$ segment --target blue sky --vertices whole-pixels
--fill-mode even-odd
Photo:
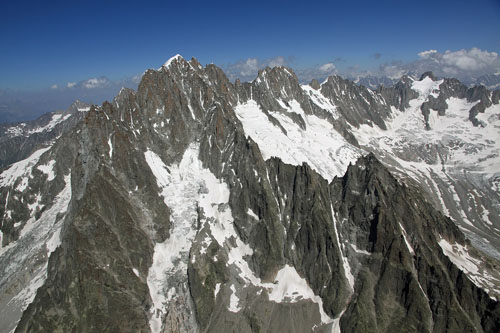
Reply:
[[[0,91],[39,91],[53,87],[69,89],[68,84],[76,86],[91,78],[103,78],[113,83],[136,82],[133,78],[148,68],[157,68],[172,55],[179,53],[186,58],[196,57],[202,64],[214,63],[224,68],[230,77],[241,76],[241,65],[251,59],[257,67],[267,64],[284,64],[304,73],[310,73],[326,64],[333,64],[336,72],[362,71],[377,72],[381,67],[409,63],[419,59],[419,53],[428,50],[436,50],[438,54],[476,48],[489,54],[500,51],[500,0],[459,1],[400,1],[303,1],[295,3],[291,1],[214,2],[176,1],[1,1],[0,10]]]

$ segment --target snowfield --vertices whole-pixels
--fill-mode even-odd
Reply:
[[[355,162],[361,155],[361,151],[346,141],[333,127],[329,122],[312,115],[306,115],[297,103],[290,103],[292,107],[289,112],[301,115],[306,125],[305,131],[286,114],[278,112],[269,112],[286,131],[286,134],[277,126],[273,125],[257,103],[253,99],[244,103],[236,106],[235,113],[243,125],[245,134],[257,143],[265,160],[274,156],[280,158],[283,162],[294,165],[299,165],[306,163],[330,182],[336,176],[343,176],[349,164]]]

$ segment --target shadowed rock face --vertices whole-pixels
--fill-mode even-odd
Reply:
[[[436,210],[423,189],[396,178],[374,154],[364,154],[339,175],[326,179],[323,171],[306,163],[286,163],[278,157],[268,157],[260,138],[248,136],[246,120],[234,110],[243,105],[257,105],[263,117],[277,132],[290,138],[296,131],[309,141],[307,130],[316,123],[326,124],[347,143],[357,143],[350,129],[366,124],[384,129],[392,107],[403,110],[415,96],[409,81],[373,92],[335,76],[311,87],[337,108],[331,111],[315,102],[310,91],[300,86],[293,71],[283,68],[264,69],[253,83],[230,83],[220,69],[175,57],[159,70],[146,70],[137,92],[124,88],[111,103],[94,106],[43,154],[32,170],[56,160],[53,179],[49,173],[34,171],[23,191],[20,178],[1,188],[0,210],[3,220],[4,245],[10,247],[0,254],[0,267],[7,267],[7,260],[25,262],[42,273],[40,287],[24,305],[16,303],[17,312],[6,326],[18,332],[227,332],[275,332],[306,331],[330,332],[338,326],[344,332],[434,332],[477,331],[492,332],[500,330],[500,310],[494,286],[489,294],[453,263],[443,249],[443,243],[466,249],[469,256],[481,259],[481,271],[498,278],[498,262],[473,249],[454,222]],[[59,231],[45,231],[51,239],[32,243],[42,257],[37,263],[28,260],[26,226],[38,232],[42,223],[60,225]],[[33,279],[29,273],[17,287],[0,280],[0,306],[21,293]],[[65,183],[69,179],[71,200],[54,221],[47,217]],[[38,201],[38,215],[20,202],[21,198],[33,206]],[[332,163],[345,156],[325,153]],[[20,277],[21,266],[15,266],[9,273]],[[41,191],[44,181],[54,187],[48,192]],[[485,94],[470,92],[472,101]]]
[[[380,86],[376,91],[384,97],[387,102],[395,107],[399,110],[403,110],[409,106],[409,101],[418,97],[418,93],[411,89],[411,84],[412,80],[407,76],[403,76],[400,81],[396,83],[393,87],[386,87]]]
[[[390,115],[390,107],[379,95],[373,94],[371,90],[362,86],[358,86],[349,80],[345,80],[338,76],[330,76],[327,80],[321,87],[322,94],[334,102],[344,119],[353,126],[358,126],[361,124],[374,124],[384,129],[386,128],[384,120]]]
[[[463,273],[454,267],[436,244],[442,238],[465,245],[465,238],[452,222],[430,206],[419,191],[399,183],[371,154],[349,168],[343,178],[335,180],[330,186],[335,200],[339,219],[343,220],[341,227],[349,243],[356,244],[356,248],[371,253],[359,256],[357,281],[363,281],[355,285],[355,292],[341,322],[346,331],[363,331],[367,330],[386,331],[405,329],[409,331],[474,331],[479,327],[490,329],[499,325],[498,305],[483,292],[477,293],[473,284],[464,278]]]

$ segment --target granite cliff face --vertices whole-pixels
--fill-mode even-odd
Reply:
[[[122,89],[113,101],[67,117],[59,130],[18,156],[2,159],[0,210],[2,238],[0,257],[0,321],[1,331],[30,332],[291,332],[380,332],[397,331],[420,332],[494,332],[500,330],[500,268],[494,247],[500,239],[498,172],[492,165],[498,157],[498,97],[487,90],[463,87],[453,80],[438,81],[429,74],[418,81],[404,77],[396,86],[373,91],[333,75],[322,84],[300,85],[292,70],[282,67],[263,69],[252,83],[230,82],[220,68],[175,56],[157,70],[146,70],[137,91]],[[456,120],[474,135],[476,142],[461,141],[441,129]],[[472,166],[458,164],[457,152],[467,150]],[[22,140],[30,141],[33,134],[27,133]],[[466,166],[475,176],[462,172]]]

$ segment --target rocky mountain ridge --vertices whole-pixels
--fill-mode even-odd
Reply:
[[[76,123],[82,119],[83,113],[90,110],[90,105],[77,100],[64,112],[53,112],[44,114],[37,119],[33,121],[10,124],[0,124],[0,168],[3,168],[11,164],[26,158],[36,151],[37,147],[45,145],[54,140],[63,133],[71,129]]]
[[[390,87],[398,83],[400,79],[393,78],[385,76],[369,75],[362,76],[352,77],[348,76],[347,78],[358,84],[375,90],[381,86]],[[492,90],[500,90],[500,73],[495,73],[493,74],[489,74],[483,75],[476,77],[471,77],[462,79],[462,83],[466,85],[467,87],[472,88],[475,86],[483,86],[487,89]],[[414,79],[418,79],[420,75],[414,72],[410,72],[405,74],[405,75],[413,77]]]
[[[334,76],[321,84],[301,85],[292,70],[282,67],[263,69],[252,83],[230,82],[220,68],[175,56],[159,69],[146,71],[136,92],[124,88],[111,103],[90,107],[74,125],[42,148],[6,167],[0,175],[2,247],[0,251],[0,322],[4,331],[132,331],[136,332],[305,331],[381,332],[390,331],[495,331],[500,329],[500,273],[491,242],[498,241],[498,190],[493,187],[500,171],[488,168],[496,162],[496,142],[481,141],[473,149],[464,142],[442,148],[440,136],[421,142],[408,140],[409,124],[417,136],[435,132],[441,123],[457,121],[469,131],[496,131],[498,102],[495,93],[479,88],[463,88],[457,81],[438,81],[429,74],[416,81],[406,77],[394,87],[374,91]],[[449,163],[462,148],[468,151],[478,179],[464,179]],[[489,208],[488,222],[479,216],[479,210]],[[475,214],[467,208],[481,202]],[[470,192],[475,199],[464,206]],[[488,254],[475,249],[478,243]]]

